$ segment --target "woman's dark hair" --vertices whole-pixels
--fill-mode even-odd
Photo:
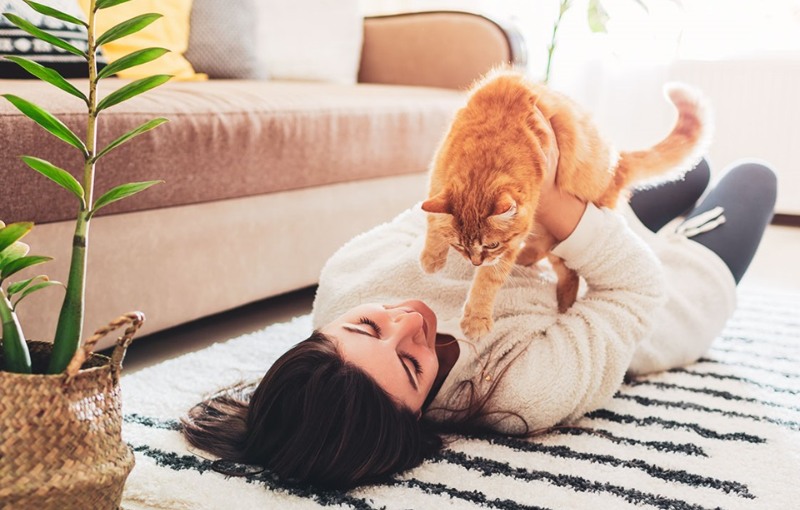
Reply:
[[[296,345],[280,357],[267,372],[249,399],[232,394],[223,394],[195,406],[183,421],[183,432],[190,444],[229,461],[263,466],[287,481],[309,483],[321,487],[349,488],[357,485],[385,480],[391,474],[414,467],[442,448],[442,440],[433,425],[393,399],[369,376],[358,367],[344,361],[333,342],[320,332],[314,332],[309,338]]]

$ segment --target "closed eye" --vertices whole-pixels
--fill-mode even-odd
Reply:
[[[500,245],[500,243],[499,242],[496,242],[485,245],[485,248],[490,250],[497,249]]]
[[[367,325],[373,330],[378,338],[381,338],[382,333],[381,329],[376,322],[369,318],[365,316],[359,319],[359,324]]]
[[[414,367],[415,371],[417,375],[422,375],[423,371],[421,364],[416,357],[404,352],[400,353],[407,359],[411,362]]]

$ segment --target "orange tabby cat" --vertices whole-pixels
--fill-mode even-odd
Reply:
[[[442,269],[451,245],[478,268],[460,321],[463,332],[470,338],[480,337],[492,329],[494,300],[497,292],[516,263],[531,264],[546,256],[555,243],[544,231],[536,228],[535,213],[552,143],[556,143],[558,150],[556,186],[598,206],[613,207],[623,188],[633,183],[677,178],[699,161],[706,147],[708,126],[705,120],[705,106],[698,95],[686,86],[676,85],[664,88],[678,111],[678,120],[671,133],[657,145],[645,151],[617,152],[603,138],[589,116],[567,97],[542,85],[529,82],[520,74],[505,70],[490,73],[472,89],[467,105],[458,112],[432,163],[429,197],[421,206],[429,214],[426,241],[420,259],[423,270],[429,273]],[[576,299],[579,277],[555,256],[548,255],[558,278],[557,297],[560,312],[566,311]]]

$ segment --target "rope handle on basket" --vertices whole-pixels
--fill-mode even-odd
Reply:
[[[78,372],[85,361],[91,356],[98,341],[111,332],[127,324],[130,324],[121,337],[118,338],[111,359],[111,364],[113,375],[116,378],[121,370],[124,357],[127,349],[133,341],[133,336],[143,323],[146,318],[142,312],[137,311],[127,313],[115,319],[106,326],[97,329],[93,335],[85,341],[83,345],[76,351],[65,371],[68,379],[73,378]]]

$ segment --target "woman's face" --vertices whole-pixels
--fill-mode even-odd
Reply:
[[[435,349],[437,319],[432,310],[421,301],[409,300],[396,305],[364,304],[351,309],[323,328],[321,332],[333,340],[344,359],[360,368],[374,379],[385,391],[414,412],[420,411],[437,375],[439,364]]]

